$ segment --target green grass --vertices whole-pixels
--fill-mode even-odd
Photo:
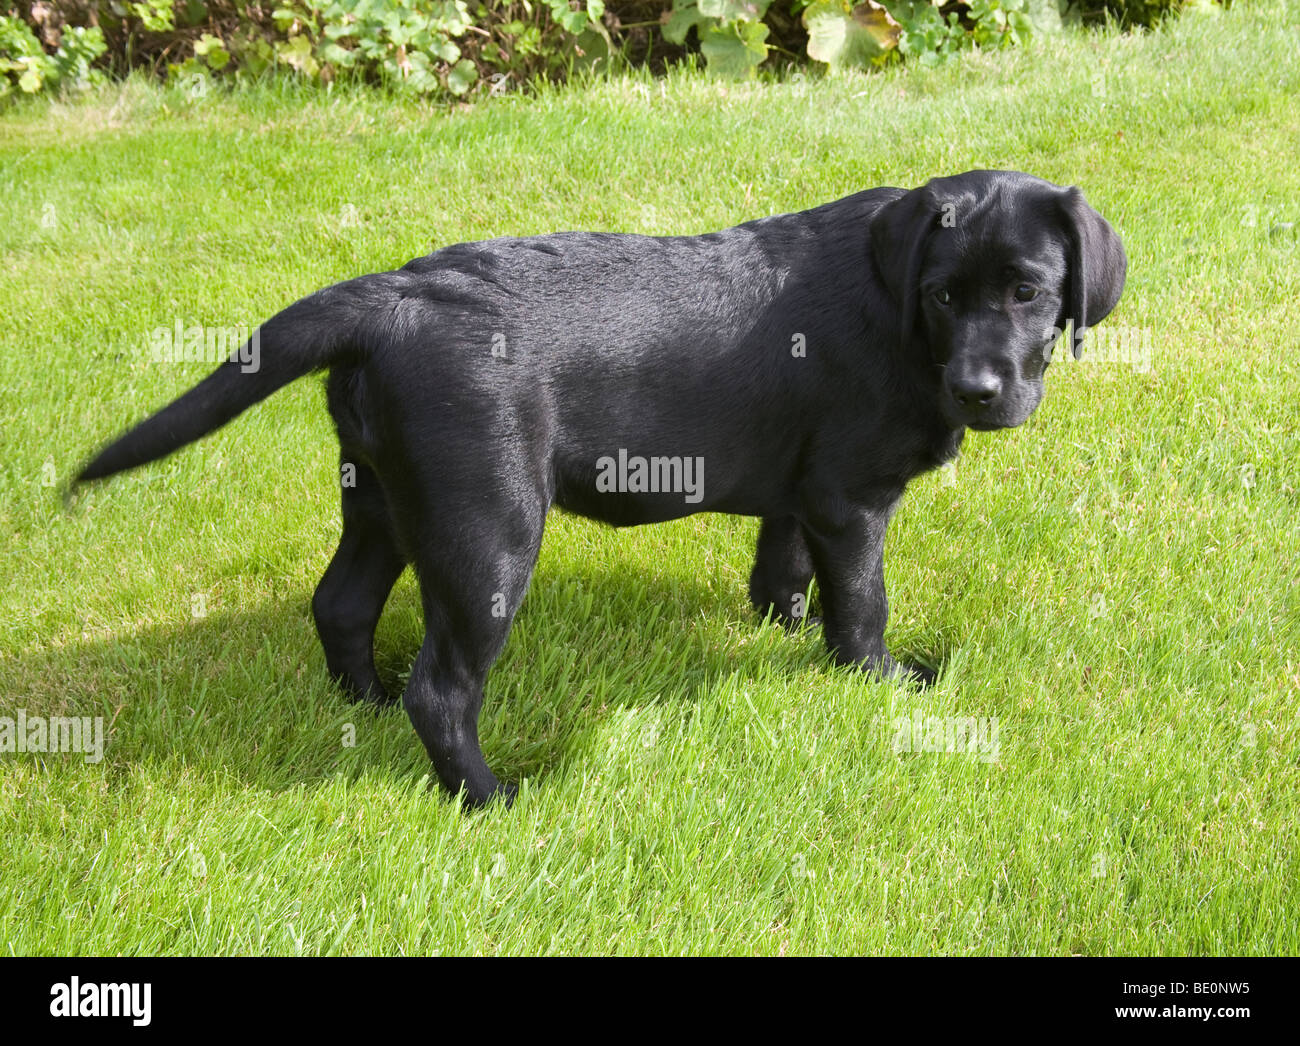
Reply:
[[[101,764],[66,755],[0,755],[0,945],[8,953],[1296,953],[1300,771],[1296,304],[1300,211],[1300,5],[1290,1],[1186,18],[1151,35],[1074,37],[1029,50],[971,56],[946,68],[816,82],[722,86],[696,75],[617,80],[449,112],[361,93],[315,94],[280,88],[199,98],[135,83],[67,103],[31,102],[0,116],[0,391],[0,536],[7,548],[0,602],[0,714],[105,716],[111,739]],[[151,364],[140,345],[158,325],[255,323],[316,287],[467,239],[575,228],[696,233],[856,192],[987,165],[1078,184],[1125,237],[1131,276],[1111,326],[1150,331],[1151,370],[1095,360],[1052,367],[1047,401],[1021,430],[969,436],[957,467],[915,482],[887,541],[893,649],[943,661],[941,684],[921,695],[829,666],[817,630],[789,638],[748,611],[745,590],[756,521],[714,515],[624,532],[553,514],[533,586],[487,688],[483,748],[498,774],[527,781],[517,805],[467,815],[434,790],[424,752],[401,710],[379,715],[348,705],[329,683],[307,606],[339,533],[335,447],[319,382],[302,381],[177,457],[88,492],[66,511],[56,489],[94,447],[198,380],[206,366]],[[893,717],[997,716],[999,758],[893,751]],[[422,636],[415,585],[407,575],[379,627],[380,671],[400,683]]]

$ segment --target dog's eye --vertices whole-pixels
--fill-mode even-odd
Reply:
[[[1028,302],[1034,300],[1038,294],[1038,289],[1027,284],[1020,284],[1015,291],[1015,297],[1017,301],[1024,302]]]
[[[950,296],[947,290],[942,288],[934,292],[933,297],[940,305],[948,305],[950,302]]]

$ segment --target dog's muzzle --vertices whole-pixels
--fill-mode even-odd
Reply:
[[[983,369],[960,374],[948,373],[944,384],[943,409],[948,421],[956,427],[966,427],[980,431],[1015,427],[1023,423],[1034,410],[1040,397],[1033,395],[1031,390],[1014,382],[1008,382],[991,370]]]

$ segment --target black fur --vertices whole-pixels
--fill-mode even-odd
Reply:
[[[1038,406],[1048,354],[1068,319],[1079,329],[1111,312],[1122,290],[1126,261],[1117,236],[1078,193],[1017,172],[978,172],[937,179],[916,190],[872,189],[808,211],[762,219],[717,233],[686,237],[570,233],[454,245],[391,272],[356,278],[303,298],[258,329],[261,365],[252,372],[233,360],[93,458],[78,479],[97,479],[170,454],[301,375],[329,368],[328,397],[345,464],[355,465],[355,485],[343,487],[343,538],[312,602],[330,671],[355,698],[386,702],[372,657],[373,632],[391,587],[408,562],[418,573],[427,630],[403,702],[444,784],[474,803],[514,793],[487,768],[476,736],[483,686],[526,591],[551,505],[621,526],[661,521],[704,510],[763,517],[749,593],[756,608],[789,625],[802,616],[809,582],[818,577],[826,644],[837,662],[928,683],[931,669],[895,663],[883,643],[888,607],[881,569],[886,525],[909,480],[955,456],[966,429],[1017,426]],[[682,459],[680,469],[660,464],[679,491],[607,490],[620,451],[630,458]],[[687,461],[703,466],[702,482],[687,484]]]

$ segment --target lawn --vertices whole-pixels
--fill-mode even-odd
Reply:
[[[1292,320],[1300,278],[1300,4],[1293,0],[1188,16],[1153,34],[1094,34],[882,75],[725,85],[696,74],[618,78],[450,110],[358,92],[171,90],[133,82],[65,102],[29,101],[0,115],[0,395],[0,532],[7,547],[0,601],[0,715],[103,717],[103,760],[72,754],[0,754],[0,946],[11,954],[849,953],[1240,954],[1300,952],[1300,717],[1300,374]],[[1108,327],[1141,348],[1052,366],[1046,402],[1020,430],[969,434],[957,464],[916,481],[894,521],[886,550],[893,650],[942,665],[940,684],[923,694],[831,666],[816,628],[789,637],[750,611],[745,592],[757,520],[712,515],[622,532],[553,512],[534,582],[489,685],[481,729],[488,764],[525,784],[517,804],[468,814],[434,788],[425,753],[401,709],[376,714],[347,703],[328,679],[308,603],[339,536],[337,453],[320,380],[301,381],[175,457],[62,502],[61,486],[95,447],[201,378],[205,364],[154,362],[145,347],[157,327],[255,324],[312,289],[462,240],[572,228],[686,234],[974,167],[1016,168],[1081,188],[1125,238],[1130,279]],[[995,752],[897,751],[899,720],[974,717],[997,726]],[[380,672],[400,685],[423,634],[410,573],[397,586],[378,634]]]

